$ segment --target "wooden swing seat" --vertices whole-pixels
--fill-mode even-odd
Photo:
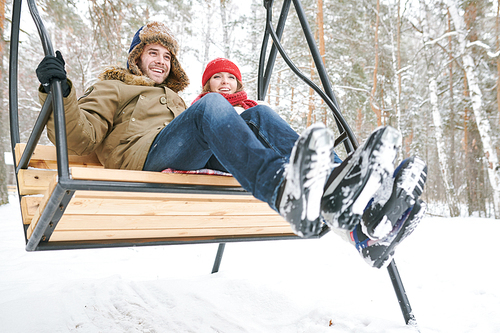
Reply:
[[[125,240],[132,243],[170,241],[182,241],[213,240],[230,237],[272,237],[295,236],[289,224],[266,204],[250,195],[228,194],[166,193],[103,191],[88,191],[76,190],[48,241],[49,243],[64,242],[109,242]],[[29,239],[58,181],[56,151],[56,147],[38,145],[33,153],[28,169],[19,170],[19,189],[23,222]],[[107,169],[102,166],[95,154],[85,156],[69,156],[70,174],[71,179],[88,180],[152,183],[163,183],[195,185],[240,187],[239,183],[232,177],[213,175],[183,174]],[[16,144],[16,161],[19,161],[25,148],[25,144]]]

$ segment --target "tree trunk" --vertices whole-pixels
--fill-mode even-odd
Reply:
[[[448,38],[449,48],[449,77],[450,109],[450,115],[449,113],[450,121],[450,164],[450,178],[454,185],[456,184],[455,173],[456,162],[455,153],[455,113],[453,99],[454,99],[453,82],[453,58],[452,47],[451,24],[451,17],[448,11],[447,19],[448,17],[448,33],[450,33]]]
[[[309,106],[308,111],[306,124],[306,128],[310,126],[311,125],[313,121],[314,103],[314,90],[311,88],[309,88]],[[313,81],[314,77],[314,61],[311,56],[311,64],[310,71],[311,81]]]
[[[497,2],[497,6],[496,25],[496,51],[499,52],[500,50],[500,21],[500,4],[498,0]],[[496,87],[497,93],[497,107],[499,118],[499,125],[500,123],[500,58],[498,55],[497,57],[497,89]]]
[[[437,84],[435,78],[431,77],[429,81],[430,98],[432,106],[432,110],[433,122],[435,129],[436,142],[438,150],[438,155],[439,163],[444,184],[445,184],[445,194],[449,207],[451,216],[456,217],[460,215],[460,211],[454,184],[448,171],[450,168],[446,160],[446,153],[447,151],[443,133],[443,126],[438,103],[438,99]]]
[[[212,5],[210,0],[205,0],[205,1],[207,8],[205,17],[206,21],[204,25],[203,32],[204,45],[203,64],[203,69],[210,60],[209,58],[210,52],[210,47],[212,42],[211,39],[211,30],[212,24],[210,24],[211,20],[213,16],[212,9]]]
[[[447,0],[447,4],[458,35],[459,46],[460,54],[462,54],[463,65],[467,75],[467,81],[471,97],[472,106],[487,163],[487,169],[490,183],[493,190],[493,196],[495,215],[496,218],[500,218],[500,167],[496,150],[492,147],[491,132],[491,127],[488,121],[487,115],[482,105],[482,94],[477,79],[474,60],[471,55],[470,50],[467,46],[467,34],[463,17],[459,15],[456,5],[453,0]]]
[[[281,77],[281,71],[278,71],[277,76],[276,93],[275,102],[275,106],[279,106],[280,104],[280,95]]]
[[[325,50],[324,27],[323,3],[323,0],[318,0],[317,7],[318,5],[318,10],[317,23],[318,27],[319,47],[320,54],[324,65],[326,66],[325,55],[326,51]],[[322,99],[320,103],[321,105],[319,109],[323,109],[324,110],[323,115],[323,122],[326,126],[327,122],[327,108],[323,106],[323,101]]]
[[[373,82],[373,86],[370,97],[370,105],[372,110],[375,114],[377,118],[377,126],[382,126],[382,115],[381,110],[375,103],[375,95],[377,88],[377,80],[379,60],[378,43],[379,16],[380,4],[380,0],[377,0],[377,7],[376,18],[374,42],[374,53],[375,58],[374,65]]]
[[[440,112],[439,110],[437,84],[435,76],[436,75],[433,66],[431,48],[430,44],[428,43],[430,39],[429,32],[430,31],[426,14],[427,14],[424,2],[420,0],[423,35],[423,41],[426,59],[428,68],[427,71],[429,86],[429,92],[432,111],[432,117],[435,130],[435,134],[438,158],[442,177],[445,187],[445,194],[450,211],[450,215],[453,217],[459,216],[460,212],[456,192],[448,171],[450,169],[446,159],[446,145],[443,134],[443,126]]]
[[[464,138],[463,140],[464,144],[464,148],[466,175],[467,179],[466,180],[467,185],[466,189],[467,195],[467,204],[469,216],[474,212],[474,208],[475,204],[473,193],[475,192],[475,175],[473,166],[470,162],[471,158],[471,153],[469,147],[469,113],[470,111],[467,105],[465,105],[464,110],[464,117],[463,121],[464,133]],[[464,100],[468,100],[467,80],[465,71],[464,69],[463,80],[463,92]]]
[[[6,142],[9,142],[7,127],[8,121],[7,122],[6,111],[4,100],[4,94],[3,85],[0,85],[0,205],[7,204],[8,202],[7,178],[8,173],[4,158],[4,153],[7,151],[6,146]],[[5,0],[0,0],[0,36],[3,36],[4,32],[5,12]],[[3,65],[4,47],[4,40],[2,37],[0,40],[0,82],[3,82],[3,75],[4,69]]]
[[[396,43],[394,40],[394,30],[392,18],[391,7],[392,6],[388,6],[389,14],[390,29],[389,33],[391,42],[391,54],[392,60],[391,62],[394,73],[394,77],[392,79],[394,91],[396,92],[395,100],[392,105],[395,111],[396,121],[396,125],[394,126],[397,130],[401,132],[401,87],[400,83],[401,77],[399,70],[400,70],[399,37],[400,30],[399,27],[400,20],[399,5],[399,0],[398,1],[398,6],[396,34]],[[399,161],[403,160],[403,152],[401,148],[398,153],[399,157]],[[390,119],[390,113],[386,111],[387,119]],[[392,121],[388,123],[392,125]]]
[[[230,54],[229,35],[229,28],[227,22],[227,12],[226,7],[228,0],[220,0],[221,18],[223,34],[223,39],[224,57],[228,59],[230,58]]]

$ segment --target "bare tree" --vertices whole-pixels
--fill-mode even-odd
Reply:
[[[229,59],[230,57],[230,51],[229,32],[229,26],[227,20],[227,4],[228,4],[230,0],[220,0],[221,20],[222,23],[223,41],[224,57]]]
[[[379,61],[379,39],[378,35],[379,31],[380,11],[380,0],[377,0],[376,15],[376,21],[374,29],[375,30],[374,39],[374,61],[373,80],[373,84],[371,93],[370,98],[370,105],[372,110],[375,114],[377,118],[377,126],[382,126],[382,111],[380,107],[375,102],[375,94],[377,90],[378,77]]]
[[[7,167],[5,163],[4,154],[7,150],[6,147],[9,140],[8,138],[6,110],[4,100],[4,84],[0,84],[0,205],[8,203],[7,176]],[[3,66],[4,50],[5,50],[4,43],[4,39],[5,7],[5,0],[0,0],[0,70],[0,82],[3,82],[3,76],[4,70]]]
[[[468,33],[465,28],[464,18],[459,13],[456,3],[452,0],[447,0],[448,7],[457,33],[460,53],[462,56],[463,65],[467,75],[467,81],[471,96],[472,106],[478,128],[480,135],[487,164],[487,168],[490,184],[493,190],[493,197],[495,213],[495,218],[500,218],[500,167],[497,153],[492,144],[491,127],[485,110],[483,107],[482,92],[477,81],[476,66],[470,50],[467,46],[467,37]]]
[[[443,126],[438,101],[438,95],[436,77],[437,73],[434,67],[434,61],[432,60],[432,56],[430,40],[430,30],[427,15],[428,12],[425,5],[424,0],[420,0],[420,9],[424,50],[427,64],[427,77],[429,85],[429,94],[436,140],[438,158],[442,177],[445,187],[445,193],[450,211],[450,215],[454,217],[459,216],[460,212],[456,192],[449,173],[449,166],[447,162],[447,151],[445,145],[443,130]]]

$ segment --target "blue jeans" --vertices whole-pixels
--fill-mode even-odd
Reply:
[[[178,116],[157,135],[149,151],[143,170],[150,171],[159,171],[169,168],[181,170],[194,170],[204,168],[210,168],[229,172],[236,178],[243,188],[253,194],[256,198],[268,203],[274,210],[278,187],[282,182],[284,167],[288,162],[291,152],[298,135],[280,116],[267,106],[259,105],[246,110],[240,116],[234,109],[228,101],[218,93],[211,93],[206,95]]]

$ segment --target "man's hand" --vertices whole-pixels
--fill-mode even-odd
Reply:
[[[55,80],[60,80],[62,88],[63,96],[66,97],[70,94],[70,88],[67,82],[67,78],[65,68],[65,62],[60,52],[61,51],[56,51],[56,56],[49,55],[45,56],[38,66],[36,72],[38,79],[44,88],[47,93],[50,91],[50,84]]]

